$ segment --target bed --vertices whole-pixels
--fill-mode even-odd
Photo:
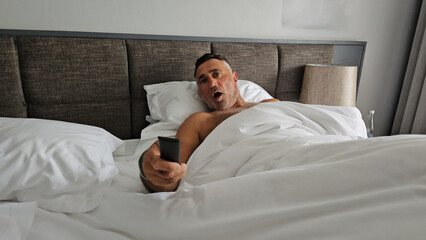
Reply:
[[[299,99],[305,64],[349,64],[358,66],[360,78],[366,43],[359,41],[312,41],[240,39],[44,31],[0,30],[0,239],[276,239],[423,239],[426,234],[426,137],[422,135],[405,135],[367,138],[365,124],[357,107],[330,106],[302,104]],[[196,86],[192,81],[195,59],[207,52],[225,55],[239,77],[239,88],[245,101],[258,101],[273,97],[282,101],[259,104],[225,120],[204,141],[188,160],[188,171],[176,192],[148,193],[141,183],[137,163],[140,156],[159,136],[173,136],[184,119],[194,112],[207,110],[197,93]]]

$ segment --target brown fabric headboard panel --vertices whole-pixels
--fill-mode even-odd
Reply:
[[[248,80],[258,83],[260,85],[273,96],[275,96],[275,92],[278,72],[278,55],[277,46],[274,44],[262,44],[240,43],[212,42],[212,53],[226,56],[233,70],[236,71],[239,79]]]
[[[21,83],[21,79],[19,69],[18,54],[17,49],[14,42],[14,38],[10,36],[0,36],[0,116],[7,117],[27,117],[27,111]]]
[[[259,84],[273,96],[281,100],[298,101],[303,77],[304,65],[308,63],[318,63],[329,64],[333,63],[333,44],[313,42],[299,43],[246,42],[233,39],[216,39],[198,38],[187,40],[174,37],[158,39],[148,35],[125,36],[110,34],[89,36],[70,36],[65,32],[42,32],[38,34],[16,31],[12,34],[6,34],[0,30],[0,116],[52,119],[94,125],[104,128],[122,139],[139,138],[141,130],[148,125],[144,117],[149,114],[143,85],[172,81],[193,81],[194,62],[198,57],[207,52],[225,55],[240,79],[250,80]]]
[[[16,37],[16,44],[18,48],[22,85],[27,105],[27,110],[28,117],[60,120],[99,126],[122,138],[127,138],[131,137],[130,97],[128,76],[127,53],[124,40],[112,39],[96,39],[22,36],[24,37]]]
[[[276,89],[276,98],[282,100],[295,101],[299,101],[305,65],[313,63],[318,64],[328,64],[332,63],[333,57],[333,45],[316,45],[308,44],[310,45],[300,44],[279,44],[278,46],[280,59],[279,64],[279,71]]]

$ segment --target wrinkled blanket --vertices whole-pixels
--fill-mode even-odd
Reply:
[[[361,116],[356,108],[338,108],[282,102],[260,104],[227,119],[211,133],[188,160],[188,171],[176,193],[141,194],[113,186],[106,195],[101,205],[90,213],[80,214],[60,215],[41,210],[37,213],[33,231],[34,239],[54,239],[77,235],[81,239],[259,239],[343,239],[347,240],[372,239],[424,239],[426,232],[426,137],[422,135],[407,135],[367,139]],[[54,222],[61,227],[56,236],[45,222]],[[147,135],[157,135],[147,129]],[[125,178],[121,167],[120,177]],[[133,163],[136,168],[137,156]]]

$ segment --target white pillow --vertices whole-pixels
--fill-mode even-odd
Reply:
[[[247,102],[259,102],[266,99],[272,99],[273,97],[265,90],[260,86],[257,84],[247,80],[238,80],[238,88],[243,99]]]
[[[147,100],[151,118],[155,121],[162,121],[166,122],[170,121],[175,122],[183,122],[190,114],[197,112],[205,112],[210,111],[201,98],[198,93],[196,82],[181,81],[183,82],[169,82],[150,85],[145,85],[144,88],[147,93]]]
[[[183,81],[179,82],[169,82],[149,85],[145,85],[144,88],[147,93],[147,100],[151,116],[147,116],[147,120],[152,123],[160,121],[165,122],[175,122],[182,123],[187,117],[196,112],[208,112],[209,110],[199,95],[195,81]],[[265,91],[262,87],[250,81],[244,80],[238,80],[238,85],[242,98],[247,102],[258,102],[266,99],[270,99],[273,97]]]
[[[124,142],[103,129],[97,127],[51,120],[10,118],[0,118],[0,200],[16,200],[21,202],[36,201],[41,208],[52,211],[73,213],[90,211],[99,205],[106,188],[110,185],[114,176],[119,173],[111,153]]]

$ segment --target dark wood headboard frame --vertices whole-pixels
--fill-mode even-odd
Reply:
[[[281,100],[298,101],[303,74],[304,65],[310,63],[325,64],[354,65],[358,66],[358,86],[360,81],[366,46],[366,41],[328,41],[228,38],[183,36],[104,33],[53,31],[15,30],[0,30],[0,117],[27,117],[53,119],[87,124],[103,127],[122,139],[139,138],[140,132],[148,124],[144,119],[149,112],[143,85],[171,81],[191,81],[195,59],[206,52],[224,54],[238,73],[239,78],[254,81],[266,89],[271,95]]]

